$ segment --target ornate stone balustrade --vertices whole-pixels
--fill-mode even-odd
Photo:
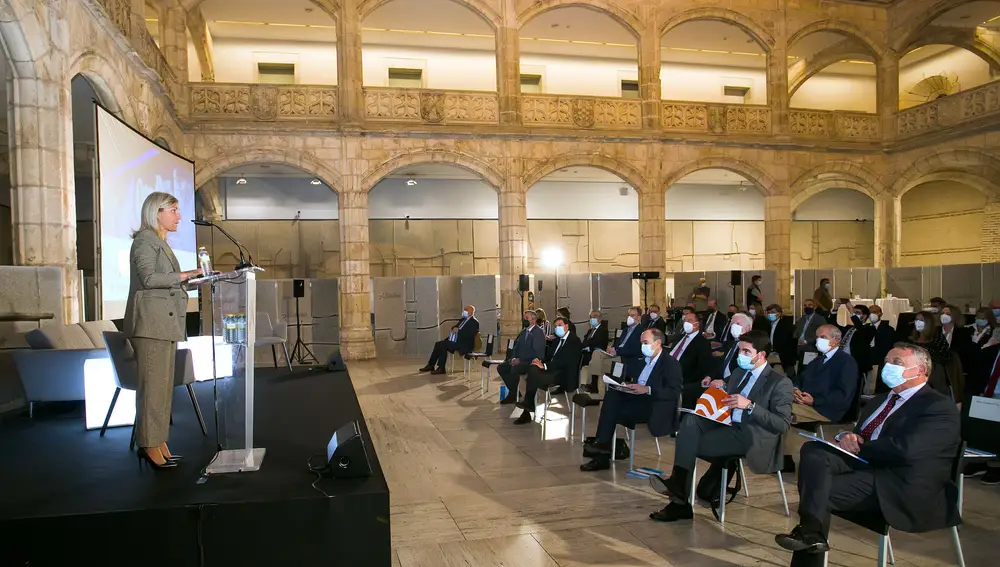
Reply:
[[[98,2],[118,29],[130,42],[142,61],[157,73],[165,83],[174,79],[173,72],[170,68],[165,57],[147,30],[144,26],[133,26],[131,10],[131,0],[98,0]]]
[[[499,103],[497,94],[492,92],[464,91],[444,91],[440,90],[364,87],[364,101],[365,119],[372,121],[385,121],[401,123],[434,124],[497,124],[499,120]]]
[[[768,135],[772,133],[772,121],[771,110],[768,106],[746,105],[729,105],[695,102],[671,101],[661,101],[661,126],[665,131],[676,132],[698,132],[714,134],[734,133],[739,134],[759,134]]]
[[[98,0],[98,2],[104,9],[110,19],[124,36],[131,38],[132,34],[131,27],[131,0]]]
[[[521,100],[523,123],[527,126],[537,126],[587,128],[611,130],[642,129],[641,101],[628,99],[595,97],[552,95],[522,95]]]
[[[192,83],[189,90],[189,106],[191,117],[195,119],[232,119],[265,121],[288,120],[337,122],[339,116],[338,103],[338,91],[337,86],[244,84],[232,83]]]
[[[797,136],[847,141],[859,141],[872,142],[881,140],[878,114],[834,111],[791,109],[789,115],[789,120],[791,133]]]
[[[961,92],[907,109],[898,112],[896,118],[896,133],[899,138],[904,139],[981,119],[990,116],[1000,114],[1000,81],[995,81],[976,88]]]

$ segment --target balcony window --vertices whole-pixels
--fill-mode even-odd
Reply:
[[[258,63],[258,82],[264,84],[295,84],[295,65],[291,63]]]
[[[421,69],[403,68],[390,68],[388,70],[388,86],[399,88],[423,88],[423,72]]]
[[[621,80],[621,97],[627,99],[640,99],[640,94],[638,81],[634,80]]]
[[[542,92],[541,83],[541,75],[533,74],[522,74],[520,77],[520,88],[522,93],[537,94]]]

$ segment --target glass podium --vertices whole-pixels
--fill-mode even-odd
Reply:
[[[206,468],[207,475],[256,471],[260,469],[266,449],[254,446],[254,347],[256,332],[256,275],[262,268],[251,266],[231,272],[218,273],[191,279],[188,283],[200,286],[202,297],[210,300],[210,315],[206,329],[212,329],[212,351],[214,414],[219,451]],[[222,356],[231,357],[231,376],[218,375],[219,367],[230,368],[228,361],[217,360]]]

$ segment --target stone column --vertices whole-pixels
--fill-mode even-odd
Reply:
[[[661,44],[658,26],[657,7],[651,3],[640,5],[640,13],[641,21],[648,22],[639,39],[638,70],[639,91],[642,104],[642,124],[644,129],[653,130],[660,128],[661,102]]]
[[[364,101],[362,67],[362,48],[361,23],[359,9],[360,0],[340,0],[340,13],[337,19],[337,61],[338,85],[341,119],[343,126],[359,126],[364,120]]]
[[[527,230],[526,189],[523,185],[519,168],[510,168],[499,196],[499,247],[501,306],[501,334],[506,345],[506,339],[516,337],[521,329],[521,298],[518,292],[518,276],[526,272],[528,240]],[[516,161],[509,158],[508,162]]]
[[[789,118],[790,99],[789,95],[787,45],[784,39],[776,42],[770,49],[768,60],[767,93],[772,115],[772,133],[790,135]]]
[[[186,15],[183,9],[176,7],[164,9],[164,34],[161,44],[161,49],[179,84],[188,82],[188,45],[186,31]]]
[[[640,301],[642,305],[658,304],[662,307],[666,297],[663,277],[665,273],[665,193],[658,187],[649,187],[639,194],[639,219],[638,223],[639,237],[639,270],[644,271],[656,271],[661,273],[661,278],[656,280],[650,280],[645,287],[648,291],[648,297],[644,297],[642,287],[640,284]]]
[[[199,60],[201,71],[201,82],[215,82],[214,65],[211,38],[207,24],[199,7],[186,13],[186,18],[188,30],[192,38],[193,45]]]
[[[338,193],[339,213],[339,225],[341,237],[341,270],[339,278],[339,305],[341,350],[346,360],[364,360],[376,357],[370,317],[371,311],[370,297],[371,289],[369,255],[368,194],[358,189],[357,183],[349,183]]]
[[[890,194],[878,195],[875,201],[874,237],[875,241],[875,266],[884,269],[894,267],[896,263],[896,258],[899,248],[897,225],[898,213],[898,201]]]
[[[889,50],[877,62],[877,107],[880,121],[882,140],[891,140],[895,138],[896,130],[895,117],[899,107],[899,53]]]
[[[220,177],[215,177],[198,188],[198,192],[201,200],[202,208],[202,216],[203,220],[214,221],[224,220],[224,208],[222,203],[220,187]]]
[[[776,279],[777,295],[774,301],[788,311],[791,307],[791,284],[790,241],[791,219],[790,198],[786,186],[785,193],[766,197],[765,202],[765,269],[776,271]]]
[[[981,231],[982,249],[982,257],[981,261],[985,263],[1000,262],[1000,202],[990,202],[985,208]]]
[[[516,16],[516,4],[514,0],[502,0],[502,22],[496,31],[496,52],[497,86],[501,125],[520,125],[522,121],[520,98],[519,34]]]
[[[68,30],[61,4],[53,4],[42,11],[47,17],[48,49],[35,60],[24,43],[11,42],[6,46],[14,77],[7,81],[12,133],[10,151],[13,258],[15,265],[59,267],[63,272],[62,311],[55,316],[68,324],[80,320],[80,283],[77,272],[76,215],[72,154],[71,94],[68,73]],[[0,21],[5,25],[11,13],[0,9]]]

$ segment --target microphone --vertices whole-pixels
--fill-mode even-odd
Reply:
[[[252,255],[248,249],[240,243],[219,225],[209,221],[194,219],[190,221],[197,226],[203,226],[212,227],[218,230],[233,243],[237,246],[240,256],[240,262],[235,269],[238,270],[248,267],[253,266],[253,262]],[[244,249],[250,258],[249,263],[244,255]]]

